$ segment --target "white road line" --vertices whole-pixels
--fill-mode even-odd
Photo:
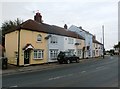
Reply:
[[[75,75],[72,73],[70,74],[61,76],[53,77],[52,77],[47,80],[54,80],[59,79],[65,77],[69,77]],[[85,73],[87,71],[81,71],[83,72],[78,72],[81,73]]]
[[[74,74],[68,74],[68,76],[72,76]]]
[[[10,86],[10,88],[17,87],[19,86],[15,85],[14,86]]]
[[[97,69],[102,69],[106,67],[104,66],[100,66],[100,67],[95,68]]]
[[[85,73],[87,71],[83,71],[80,73]]]
[[[59,79],[67,76],[64,76],[66,75],[62,76],[59,76],[51,78],[47,79],[49,80],[52,80]]]

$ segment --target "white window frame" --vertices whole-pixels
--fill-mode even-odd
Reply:
[[[41,42],[42,41],[42,37],[39,33],[37,36],[37,42]]]
[[[77,55],[78,57],[82,57],[82,49],[78,49],[77,51]]]
[[[71,54],[75,54],[75,49],[68,49],[68,50],[70,53]]]
[[[93,57],[95,57],[95,50],[93,50]]]
[[[16,51],[14,53],[15,55],[15,59],[19,58],[18,57],[18,52]]]
[[[41,49],[36,49],[36,50],[34,50],[34,59],[43,59],[44,58],[44,50],[41,50]],[[37,55],[35,56],[35,55]],[[35,54],[36,53],[36,54]]]
[[[72,38],[68,38],[68,44],[74,44],[74,39]]]
[[[58,49],[50,49],[49,51],[50,55],[50,59],[54,59],[57,58],[59,50],[58,52]]]
[[[50,40],[50,43],[54,44],[58,43],[58,40],[56,36],[52,36]]]

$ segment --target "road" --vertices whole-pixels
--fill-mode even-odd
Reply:
[[[96,59],[83,59],[86,61],[81,61],[80,63],[62,64],[61,63],[61,67],[50,69],[46,70],[27,73],[22,73],[18,74],[8,75],[3,76],[3,87],[118,87],[118,56],[107,56],[109,57],[105,57],[105,59],[100,58]]]

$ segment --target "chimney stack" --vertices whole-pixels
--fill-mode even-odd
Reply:
[[[96,36],[94,34],[93,39],[97,40],[96,39]]]
[[[80,26],[79,29],[82,29],[82,26]]]
[[[66,23],[64,26],[65,30],[66,29],[68,28]]]
[[[34,17],[34,20],[39,23],[40,23],[44,22],[42,21],[42,17],[40,13],[38,11]]]

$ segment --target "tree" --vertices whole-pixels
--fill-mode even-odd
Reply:
[[[3,34],[5,34],[5,32],[20,25],[23,21],[24,20],[21,20],[17,18],[17,19],[13,21],[9,20],[10,21],[4,21],[6,22],[2,23],[2,25],[1,29]]]
[[[114,54],[114,50],[112,48],[109,52],[109,53]]]
[[[0,37],[1,38],[2,38],[2,45],[4,46],[5,42],[5,33],[10,30],[12,29],[16,29],[17,27],[18,26],[24,21],[17,18],[16,20],[12,21],[11,20],[7,21],[6,21],[3,23],[2,24],[1,31],[2,29],[2,36],[1,34],[2,37]],[[1,39],[0,39],[0,40],[1,40]]]
[[[114,45],[114,48],[120,48],[120,43],[119,41],[117,45]]]
[[[118,42],[118,45],[120,49],[120,42]]]

